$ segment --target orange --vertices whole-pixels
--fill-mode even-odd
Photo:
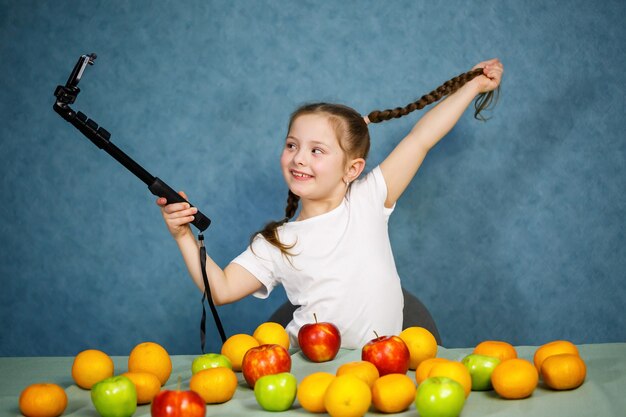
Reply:
[[[249,349],[261,345],[254,337],[247,334],[236,334],[229,337],[222,346],[220,353],[228,357],[232,364],[233,370],[237,371],[241,371],[242,363],[244,355]]]
[[[572,343],[568,341],[564,340],[556,340],[545,344],[539,347],[535,352],[533,360],[537,371],[540,371],[542,363],[546,358],[552,355],[564,353],[568,353],[572,354],[579,355],[577,347]]]
[[[121,375],[130,379],[136,387],[137,397],[137,404],[146,404],[152,402],[153,398],[159,393],[161,387],[161,383],[157,376],[151,373],[145,372],[126,372]]]
[[[74,359],[71,371],[72,377],[78,386],[84,389],[90,389],[96,383],[106,378],[113,376],[114,372],[114,364],[111,358],[105,353],[99,350],[89,349],[79,353]]]
[[[402,331],[399,336],[406,344],[410,353],[410,361],[409,368],[414,371],[422,361],[435,357],[438,349],[436,339],[430,331],[422,327],[409,327]]]
[[[398,413],[407,409],[415,399],[416,391],[416,387],[411,378],[404,374],[388,374],[377,379],[372,388],[372,401],[376,409],[384,413]]]
[[[369,386],[361,379],[353,375],[347,374],[338,376],[329,384],[324,397],[324,404],[328,413],[332,417],[360,417],[366,414],[371,404],[371,391]]]
[[[470,394],[472,385],[471,376],[466,366],[460,362],[459,362],[449,360],[445,362],[435,363],[432,367],[427,377],[447,377],[456,381],[461,384],[464,390],[466,399]]]
[[[299,384],[297,391],[297,398],[301,406],[306,410],[312,413],[323,413],[327,411],[324,405],[324,397],[327,389],[331,382],[335,379],[335,375],[324,372],[317,372],[307,375]]]
[[[206,403],[210,404],[223,403],[229,401],[233,396],[236,390],[238,383],[237,377],[234,371],[226,367],[220,367],[202,370],[192,376],[189,385],[190,390],[194,391],[200,395]]]
[[[267,344],[277,344],[282,346],[288,350],[290,346],[289,336],[284,327],[278,323],[272,322],[265,322],[258,326],[252,336],[258,341],[260,345]]]
[[[27,417],[56,417],[61,415],[65,410],[68,400],[67,396],[63,388],[56,384],[48,383],[36,383],[26,387],[21,393],[19,400],[19,408],[22,414]]]
[[[525,398],[531,395],[535,389],[538,383],[538,373],[532,363],[526,360],[516,358],[507,360],[496,366],[492,373],[491,380],[495,391],[502,397],[508,399],[520,399]]]
[[[355,361],[342,364],[337,370],[335,375],[340,376],[346,374],[352,374],[360,378],[366,382],[371,389],[374,383],[379,377],[379,371],[373,363],[366,361]]]
[[[565,353],[550,356],[544,360],[541,366],[541,375],[547,386],[555,390],[567,390],[576,388],[583,384],[586,376],[586,367],[585,363],[579,356],[574,354]]]
[[[165,384],[169,378],[172,370],[172,363],[168,352],[160,345],[154,342],[144,342],[135,346],[130,353],[128,360],[128,368],[129,372],[148,372],[154,374],[159,380],[161,385]]]
[[[503,362],[509,359],[517,358],[517,353],[513,345],[503,341],[488,340],[480,343],[476,346],[473,353],[499,358],[501,362]]]
[[[427,359],[420,363],[420,364],[416,370],[415,377],[416,375],[416,382],[419,384],[429,377],[428,376],[430,371],[435,364],[449,361],[448,359],[442,358],[437,358],[433,358]]]

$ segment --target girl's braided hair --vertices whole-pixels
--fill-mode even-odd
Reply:
[[[371,123],[377,123],[404,116],[415,110],[419,110],[430,104],[434,103],[442,98],[455,92],[468,82],[475,78],[483,73],[483,68],[477,68],[468,72],[459,75],[447,81],[443,84],[414,102],[409,104],[405,107],[385,110],[381,111],[375,110],[368,114],[368,118]],[[482,93],[478,95],[474,103],[475,109],[474,118],[484,121],[487,119],[480,113],[484,110],[489,107],[492,101],[496,102],[499,92],[499,86],[495,91],[491,91],[487,93]]]
[[[328,116],[329,120],[335,131],[340,146],[349,158],[367,158],[370,145],[370,138],[367,124],[362,116],[352,108],[340,104],[318,103],[304,105],[299,108],[291,115],[288,132],[295,120],[300,116],[307,114],[324,114]],[[478,68],[462,74],[447,81],[429,93],[424,95],[416,101],[404,107],[379,111],[375,110],[366,115],[370,123],[377,123],[404,116],[414,111],[419,110],[455,92],[465,84],[483,73],[483,68]],[[250,245],[259,234],[288,257],[293,255],[290,251],[296,243],[287,244],[280,241],[278,228],[294,217],[298,209],[300,197],[289,191],[285,211],[285,217],[281,220],[268,222],[263,229],[253,234],[250,239]],[[500,91],[499,87],[494,91],[479,94],[474,103],[475,110],[474,117],[483,121],[488,120],[480,113],[496,102]]]

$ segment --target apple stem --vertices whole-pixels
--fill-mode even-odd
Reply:
[[[177,391],[180,391],[180,389],[182,381],[182,376],[180,375],[178,376],[177,387]]]
[[[316,318],[316,313],[313,313],[316,324],[318,323],[317,316]]]
[[[379,338],[379,336],[375,330],[373,331],[374,333],[376,338]]]

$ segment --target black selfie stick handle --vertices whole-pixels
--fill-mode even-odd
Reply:
[[[159,197],[164,197],[167,201],[168,204],[186,202],[192,205],[168,185],[157,177],[154,177],[154,181],[148,187],[152,194]],[[199,211],[194,216],[193,225],[201,231],[203,231],[208,228],[211,222],[210,219]]]

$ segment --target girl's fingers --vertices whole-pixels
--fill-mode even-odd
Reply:
[[[485,66],[484,71],[487,75],[501,73],[503,72],[503,67],[501,63],[494,63],[496,64],[492,64]]]
[[[190,203],[174,203],[170,204],[166,204],[164,207],[162,205],[164,212],[169,214],[179,212],[185,210],[187,210],[191,208],[189,204]]]
[[[499,59],[496,58],[481,62],[475,65],[472,69],[480,68],[484,68],[498,63],[500,62]]]
[[[184,216],[186,217],[181,217],[171,221],[169,225],[177,227],[185,225],[193,221],[195,217],[193,216]]]
[[[156,201],[156,204],[160,206],[164,206],[168,204],[166,198],[162,197],[158,197]],[[184,198],[186,200],[188,200],[187,196],[183,191],[179,191],[178,194]],[[180,203],[183,204],[185,203]]]
[[[483,75],[488,79],[484,85],[484,92],[492,90],[498,87],[500,83],[502,77],[503,71],[503,66],[499,60],[495,59],[477,65],[478,68],[483,64]]]
[[[170,206],[166,206],[165,210],[164,208],[166,214],[168,218],[174,219],[183,218],[181,217],[191,216],[197,213],[197,208],[195,207],[189,207],[187,204],[187,207],[183,209],[179,210],[171,210]]]

